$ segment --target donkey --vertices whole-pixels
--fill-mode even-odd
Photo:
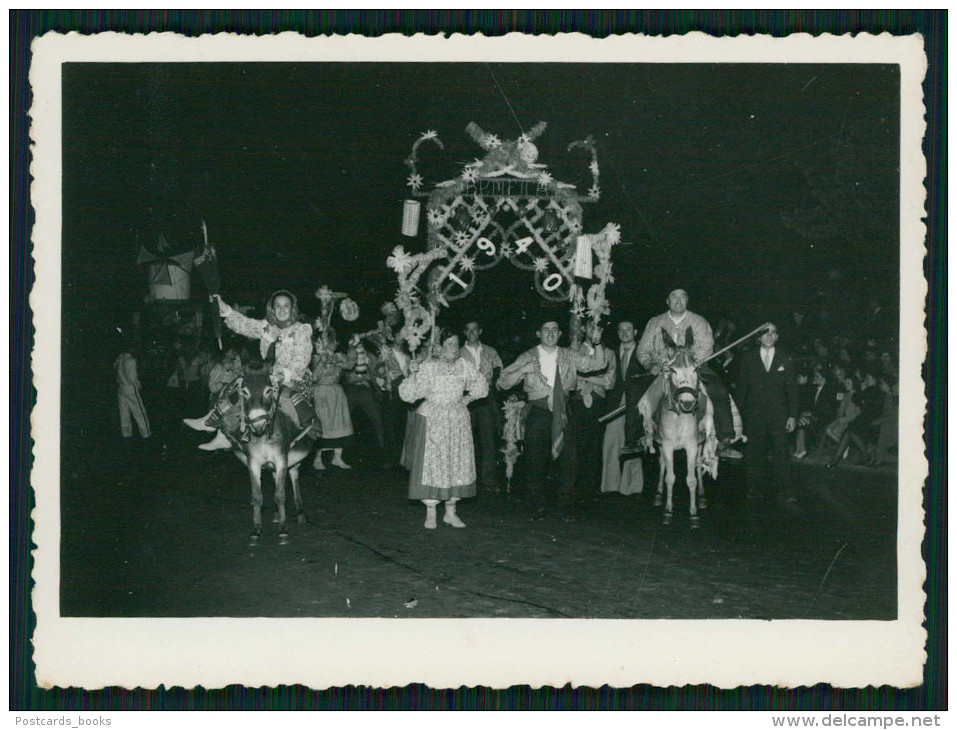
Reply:
[[[276,506],[280,545],[288,544],[289,538],[286,526],[286,480],[288,475],[292,488],[298,523],[305,523],[306,519],[300,494],[299,468],[314,446],[317,437],[309,428],[301,432],[287,414],[278,408],[281,386],[273,384],[268,374],[269,367],[248,366],[242,377],[234,381],[233,387],[238,388],[241,419],[241,437],[229,435],[233,452],[248,469],[251,485],[254,528],[250,536],[250,546],[258,545],[262,530],[261,510],[263,501],[262,482],[262,470],[266,469],[274,473]]]
[[[699,526],[698,507],[706,507],[702,474],[707,471],[715,478],[717,474],[716,439],[713,421],[713,406],[699,380],[697,366],[693,353],[693,332],[690,326],[686,330],[684,346],[678,347],[668,333],[662,328],[663,341],[672,355],[664,364],[661,382],[664,391],[655,414],[645,413],[646,422],[652,422],[655,426],[654,441],[660,445],[660,473],[654,505],[661,506],[663,488],[667,488],[663,524],[670,524],[673,516],[674,451],[684,449],[687,459],[687,484],[689,492],[690,526],[695,529]],[[647,410],[649,401],[643,399],[642,404]]]

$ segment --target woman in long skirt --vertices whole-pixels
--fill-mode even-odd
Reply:
[[[350,446],[353,434],[353,427],[345,393],[340,383],[340,379],[344,364],[344,356],[338,352],[335,331],[328,326],[321,339],[317,342],[312,361],[312,370],[314,386],[313,391],[315,411],[322,429],[322,439],[313,463],[313,468],[317,470],[325,470],[321,454],[326,451],[333,451],[331,464],[341,469],[352,468],[343,459],[343,448]]]
[[[459,339],[455,334],[441,335],[439,357],[420,364],[413,361],[410,365],[410,375],[399,386],[400,398],[410,403],[425,398],[409,422],[410,435],[402,463],[410,469],[409,499],[421,500],[426,507],[425,529],[436,529],[436,509],[439,501],[445,502],[443,522],[457,528],[464,528],[465,524],[456,513],[456,503],[460,499],[474,496],[476,476],[471,424],[468,405],[471,401],[485,397],[488,393],[488,382],[471,363],[459,357]]]

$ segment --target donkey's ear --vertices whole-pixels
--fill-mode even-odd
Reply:
[[[694,338],[692,326],[688,326],[686,330],[685,337],[685,344],[684,342],[686,348],[692,348],[694,344]]]
[[[676,350],[677,346],[676,344],[666,329],[663,326],[661,329],[663,342],[669,349]]]

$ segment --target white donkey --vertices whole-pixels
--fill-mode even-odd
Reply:
[[[703,483],[703,472],[709,472],[714,479],[717,475],[717,442],[713,421],[713,406],[704,388],[700,385],[697,366],[693,354],[693,329],[687,327],[684,346],[678,347],[668,333],[662,329],[663,338],[671,356],[663,365],[663,376],[649,390],[639,404],[639,409],[653,431],[652,440],[660,446],[660,471],[655,506],[661,506],[663,489],[667,487],[663,524],[670,524],[673,516],[674,451],[684,449],[687,457],[687,482],[690,500],[690,523],[692,528],[699,527],[698,507],[706,507]],[[651,412],[649,396],[664,389],[655,413]],[[653,452],[653,445],[648,442],[649,449]]]

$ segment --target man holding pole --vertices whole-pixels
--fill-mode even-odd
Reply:
[[[637,348],[637,358],[641,365],[656,377],[645,395],[642,389],[626,389],[626,438],[631,437],[632,441],[625,446],[638,447],[634,440],[644,431],[645,435],[645,446],[649,446],[653,428],[651,422],[645,422],[637,406],[642,394],[648,401],[648,413],[656,413],[663,392],[661,373],[663,364],[669,356],[661,331],[666,331],[679,347],[684,343],[686,330],[690,327],[694,338],[694,358],[699,365],[699,378],[713,404],[716,435],[720,443],[718,455],[727,458],[742,458],[742,454],[728,446],[734,435],[730,398],[727,388],[713,370],[705,362],[713,353],[713,335],[711,327],[703,317],[687,309],[689,297],[684,289],[676,288],[669,293],[667,299],[668,311],[649,320]]]

